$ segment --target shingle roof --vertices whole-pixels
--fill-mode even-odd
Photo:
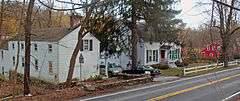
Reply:
[[[74,29],[64,28],[46,28],[42,29],[33,29],[31,32],[32,36],[31,37],[31,41],[41,41],[54,42],[58,41],[71,32]],[[22,35],[17,35],[17,36],[9,40],[24,40],[24,36]]]

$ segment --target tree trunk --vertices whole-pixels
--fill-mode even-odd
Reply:
[[[86,24],[89,22],[90,15],[91,16],[92,9],[91,7],[87,13],[86,11],[86,15],[83,22],[80,24],[80,29],[78,33],[78,39],[77,43],[73,52],[70,60],[70,64],[67,78],[65,86],[68,87],[71,85],[71,81],[73,76],[74,69],[76,61],[76,59],[80,49],[81,49],[82,45],[82,38],[87,34],[85,33],[84,32]]]
[[[223,38],[222,43],[222,55],[223,65],[224,67],[228,67],[228,43],[226,39],[227,38]]]
[[[132,0],[132,53],[131,51],[132,55],[132,58],[131,56],[132,60],[132,68],[134,71],[137,67],[137,37],[136,24],[137,20],[136,13],[136,1],[134,0]]]
[[[18,39],[17,44],[17,49],[16,62],[15,67],[13,73],[14,71],[14,76],[13,74],[14,78],[15,83],[17,83],[17,78],[18,80],[17,75],[17,70],[19,65],[19,61],[20,47],[20,39]],[[21,13],[19,23],[21,25],[16,25],[19,26],[17,30],[18,33],[22,33],[21,29],[23,24],[23,20],[24,16],[23,16],[25,4],[25,0],[23,0],[23,5],[22,3],[23,8],[21,9]]]
[[[19,63],[19,59],[20,47],[20,43],[18,39],[17,44],[17,53],[15,67],[13,73],[13,78],[15,83],[17,83],[18,78],[17,75],[17,71]],[[15,60],[14,59],[14,61],[15,61]]]
[[[85,28],[81,28],[78,35],[78,41],[73,52],[70,60],[70,64],[67,78],[66,83],[66,87],[69,87],[71,84],[71,82],[73,75],[75,65],[77,56],[82,46],[82,41],[81,41],[83,36],[83,34],[82,36],[83,30]]]
[[[24,95],[29,95],[30,93],[29,85],[30,73],[30,59],[31,43],[31,37],[30,39],[31,35],[32,19],[32,14],[35,0],[30,0],[27,11],[26,15],[27,14],[25,22],[25,27],[24,25],[25,33],[25,61],[24,76]]]
[[[2,0],[1,3],[1,7],[0,20],[0,40],[2,37],[2,33],[3,35],[2,29],[3,31],[2,24],[3,26],[3,21],[4,7],[4,2],[6,1]]]

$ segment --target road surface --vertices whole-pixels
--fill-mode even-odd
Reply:
[[[183,78],[179,80],[171,82],[161,84],[157,84],[129,90],[118,92],[116,93],[93,97],[88,98],[84,98],[74,99],[74,101],[220,101],[234,94],[235,93],[240,91],[240,68],[228,70],[195,77],[187,78]]]

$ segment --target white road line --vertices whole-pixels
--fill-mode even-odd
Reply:
[[[223,101],[227,101],[236,96],[240,94],[240,90],[239,92],[235,93],[232,95],[222,100]]]
[[[184,81],[197,78],[205,76],[210,75],[217,73],[220,73],[228,71],[240,69],[240,67],[236,67],[238,68],[229,69],[216,72],[206,74],[192,77],[180,79],[178,80],[167,82],[159,84],[155,84],[150,86],[147,86],[139,88],[127,90],[114,93],[110,94],[102,95],[94,97],[83,99],[79,100],[82,101],[87,101],[100,98],[111,96],[115,95],[120,94],[131,92],[139,90],[141,90],[154,87],[165,85],[170,84],[181,81]]]

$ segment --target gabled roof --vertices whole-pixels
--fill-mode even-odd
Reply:
[[[31,41],[41,41],[52,42],[56,42],[58,41],[71,32],[73,29],[66,28],[62,28],[58,27],[60,28],[52,28],[36,29],[32,29],[31,34],[32,34],[31,39]],[[19,40],[23,41],[24,39],[24,35],[17,35],[17,36],[9,40],[16,41],[14,40]]]

